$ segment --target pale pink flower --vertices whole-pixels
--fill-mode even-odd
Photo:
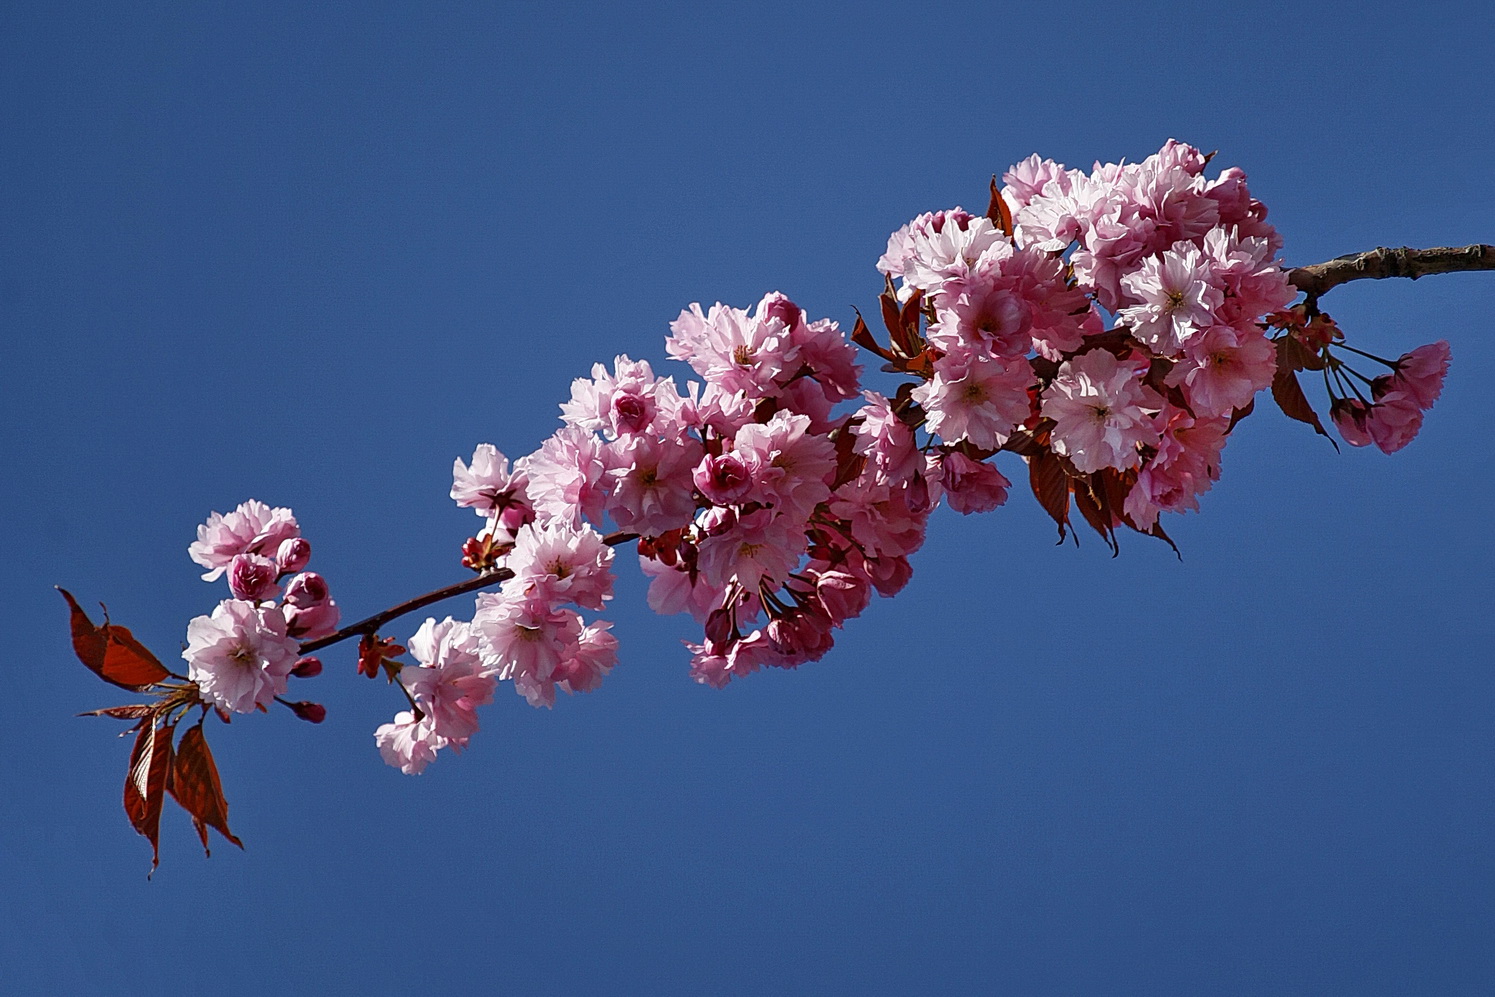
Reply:
[[[1149,529],[1155,524],[1160,511],[1198,510],[1197,496],[1209,490],[1220,474],[1220,454],[1226,442],[1229,417],[1196,418],[1183,410],[1168,405],[1159,416],[1158,423],[1164,426],[1155,455],[1141,470],[1124,503],[1124,511],[1128,518],[1140,528]]]
[[[1021,357],[991,357],[973,353],[951,353],[936,362],[934,378],[913,389],[912,396],[928,414],[928,429],[949,444],[965,440],[980,448],[997,448],[1003,444],[1016,426],[1028,418],[1031,410],[1028,388],[1034,383],[1033,372],[1027,360]]]
[[[577,527],[585,517],[595,523],[602,520],[608,482],[602,450],[602,441],[592,433],[575,426],[562,426],[535,452],[515,462],[516,472],[528,476],[527,495],[540,521],[557,519]]]
[[[256,500],[249,500],[228,514],[212,513],[207,521],[197,528],[197,540],[187,549],[193,561],[209,569],[202,577],[204,581],[213,581],[222,575],[236,556],[247,553],[274,556],[281,542],[299,535],[299,528],[290,508],[272,508]]]
[[[937,347],[947,352],[964,347],[987,355],[1008,356],[1026,356],[1032,347],[1033,310],[1019,293],[1016,281],[1002,273],[999,267],[989,267],[947,281],[936,313],[937,321],[928,328],[928,339]]]
[[[1215,322],[1214,314],[1224,300],[1223,289],[1217,285],[1209,262],[1193,244],[1180,242],[1158,257],[1145,258],[1135,271],[1122,276],[1121,285],[1132,299],[1141,303],[1119,309],[1118,318],[1129,326],[1134,337],[1157,353],[1167,355],[1174,353]]]
[[[853,451],[867,458],[877,484],[894,486],[901,485],[919,473],[923,466],[923,458],[916,444],[913,432],[893,411],[889,400],[878,392],[867,391],[862,394],[866,402],[856,415],[862,420],[854,431],[856,436]]]
[[[479,727],[475,709],[491,701],[496,679],[477,654],[477,640],[469,624],[448,618],[440,623],[429,617],[407,643],[409,651],[422,667],[401,669],[400,678],[423,711],[431,720],[434,731],[457,749],[464,747]]]
[[[1035,197],[1046,192],[1051,184],[1055,185],[1049,192],[1056,196],[1066,194],[1070,188],[1070,171],[1052,160],[1040,159],[1036,153],[1027,159],[1015,164],[1003,175],[1002,180],[1006,188],[1003,192],[1011,203],[1017,207],[1024,206]]]
[[[560,663],[553,675],[556,687],[569,694],[591,692],[600,686],[602,680],[616,664],[618,641],[610,632],[611,622],[598,620],[584,627],[578,637],[572,655]]]
[[[957,450],[945,454],[941,462],[945,502],[953,509],[964,515],[990,511],[1005,503],[1011,483],[992,465],[983,461],[974,461]]]
[[[640,570],[651,579],[647,596],[648,605],[653,611],[662,615],[672,615],[688,611],[696,621],[704,623],[707,617],[721,605],[725,588],[712,585],[698,575],[694,578],[684,567],[672,567],[657,560],[639,555]]]
[[[622,438],[608,445],[604,452],[610,480],[610,497],[605,509],[619,529],[645,536],[656,536],[687,525],[692,519],[696,506],[693,490],[692,472],[704,452],[700,443],[689,436],[662,442],[652,437],[635,436]]]
[[[477,639],[478,652],[485,666],[496,673],[500,680],[509,680],[522,673],[548,681],[562,661],[570,658],[582,628],[579,615],[569,610],[554,610],[522,598],[514,598],[506,591],[500,594],[484,593],[479,595],[471,628]]]
[[[1135,467],[1139,462],[1138,446],[1155,445],[1159,436],[1152,419],[1162,402],[1140,379],[1149,367],[1145,359],[1121,361],[1105,349],[1094,349],[1061,365],[1057,376],[1043,395],[1042,415],[1055,421],[1052,437],[1054,451],[1069,458],[1079,470],[1088,474],[1106,467],[1121,469]]]
[[[600,610],[611,597],[614,577],[611,568],[614,552],[601,535],[589,525],[575,527],[563,520],[553,520],[544,524],[531,524],[521,528],[505,564],[515,575],[502,586],[515,600],[524,599],[549,608],[569,601],[589,609]]]
[[[225,710],[247,714],[257,707],[268,707],[277,695],[286,693],[287,679],[299,656],[299,643],[288,635],[285,619],[278,607],[260,607],[243,600],[225,600],[208,616],[195,617],[188,625],[188,645],[181,655],[189,664],[188,678],[195,683],[204,699]]]
[[[1377,447],[1387,454],[1397,452],[1411,442],[1419,432],[1423,422],[1423,410],[1417,399],[1411,392],[1398,389],[1383,393],[1371,407],[1365,423],[1366,428]]]
[[[459,458],[454,461],[451,497],[459,507],[472,508],[477,515],[497,521],[501,518],[505,527],[512,530],[533,518],[526,496],[527,476],[517,465],[511,473],[508,459],[491,444],[481,444],[475,449],[470,467]]]
[[[435,760],[437,751],[448,743],[445,739],[435,733],[433,724],[429,716],[418,720],[411,711],[396,713],[393,722],[377,727],[375,734],[376,744],[383,760],[408,775],[420,774],[429,763]]]
[[[613,440],[624,435],[664,431],[673,427],[680,397],[672,379],[656,377],[648,361],[634,361],[624,354],[615,357],[613,374],[600,363],[593,365],[593,379],[575,379],[571,387],[572,399],[561,406],[563,421],[590,431],[601,431]]]
[[[741,310],[717,303],[705,314],[698,304],[693,304],[671,324],[672,336],[667,338],[666,347],[671,356],[689,363],[703,378],[729,392],[741,392],[755,399],[775,394],[776,379],[793,373],[797,367],[791,335],[782,322],[764,321]]]
[[[310,543],[300,536],[283,540],[275,552],[275,560],[278,573],[282,575],[295,573],[303,570],[309,561],[311,553]]]
[[[268,601],[275,598],[279,591],[277,581],[280,573],[276,561],[265,556],[254,554],[239,554],[231,561],[227,575],[230,591],[234,598],[254,602]]]
[[[741,456],[747,465],[756,469],[756,485],[751,498],[772,506],[780,513],[803,521],[809,518],[815,506],[829,498],[837,463],[834,444],[825,436],[810,432],[810,421],[806,416],[779,410],[766,423],[745,425],[736,433],[733,450]]]
[[[721,535],[704,540],[700,546],[699,564],[700,576],[715,588],[724,589],[734,581],[748,592],[756,592],[760,584],[768,584],[771,589],[778,587],[795,567],[807,546],[802,520],[776,515],[770,509],[761,509],[740,518],[734,527]]]
[[[1182,355],[1166,378],[1167,385],[1182,387],[1194,411],[1200,416],[1226,414],[1249,404],[1256,392],[1270,385],[1276,373],[1276,349],[1257,326],[1245,332],[1228,326],[1214,326],[1186,346]]]

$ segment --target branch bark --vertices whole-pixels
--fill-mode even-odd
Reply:
[[[1398,277],[1413,279],[1432,274],[1471,271],[1495,270],[1495,245],[1476,244],[1463,247],[1442,247],[1423,249],[1382,247],[1371,251],[1343,256],[1325,262],[1289,270],[1288,280],[1306,295],[1310,303],[1334,287],[1353,280]]]

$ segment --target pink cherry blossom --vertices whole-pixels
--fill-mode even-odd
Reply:
[[[1120,283],[1131,299],[1139,303],[1120,309],[1118,318],[1130,327],[1132,336],[1159,354],[1174,353],[1215,323],[1215,312],[1224,301],[1224,291],[1218,284],[1208,261],[1193,243],[1180,242],[1157,258],[1144,259],[1136,271],[1123,276]]]
[[[567,602],[598,611],[612,597],[613,578],[611,568],[615,552],[589,524],[576,527],[563,520],[554,520],[545,524],[531,524],[521,528],[505,564],[515,575],[504,583],[504,592],[516,600],[528,600],[539,606],[551,607]]]
[[[1020,357],[993,357],[974,352],[950,354],[936,361],[934,378],[915,388],[911,395],[928,413],[928,429],[949,444],[965,440],[980,448],[997,448],[1003,444],[1016,426],[1026,420],[1030,412],[1029,388],[1035,379],[1027,360]]]
[[[283,541],[299,536],[299,528],[290,508],[272,508],[256,500],[249,500],[228,514],[212,513],[207,521],[197,528],[197,540],[187,549],[193,561],[211,570],[202,575],[204,581],[215,581],[222,575],[235,557],[241,554],[266,554],[272,558]]]
[[[188,678],[196,683],[203,698],[224,710],[243,713],[270,706],[276,696],[286,693],[287,679],[299,656],[299,643],[287,634],[286,620],[279,609],[272,606],[258,607],[244,600],[223,600],[210,616],[198,616],[188,624],[188,646],[181,655],[189,664]]]
[[[623,437],[605,447],[604,454],[610,480],[609,497],[605,509],[619,529],[645,536],[656,536],[688,524],[696,510],[692,474],[704,451],[700,443],[688,436],[665,441],[644,436]]]
[[[992,465],[983,461],[974,461],[957,450],[944,454],[942,461],[943,484],[945,501],[952,509],[964,515],[990,511],[1005,503],[1011,483]]]
[[[595,523],[602,521],[608,482],[602,450],[602,441],[592,433],[575,426],[562,426],[535,452],[516,462],[516,472],[524,474],[528,480],[526,494],[540,520],[560,520],[579,527],[583,517]]]
[[[1162,404],[1156,393],[1142,384],[1141,377],[1148,367],[1146,359],[1122,361],[1104,349],[1094,349],[1061,365],[1056,378],[1043,395],[1042,415],[1055,421],[1051,442],[1055,452],[1068,457],[1078,470],[1089,474],[1104,468],[1126,469],[1139,465],[1139,446],[1156,444],[1159,435],[1152,418]]]
[[[258,554],[241,554],[234,557],[229,566],[228,575],[229,588],[235,599],[259,602],[274,599],[279,593],[277,582],[280,572],[275,560]]]
[[[561,406],[564,421],[587,430],[604,432],[611,440],[626,435],[669,430],[673,428],[680,398],[672,379],[656,377],[648,361],[634,361],[624,354],[614,360],[614,373],[609,373],[603,364],[594,364],[592,379],[576,379],[571,387],[572,399]]]
[[[295,576],[287,583],[283,608],[290,635],[302,640],[316,639],[334,633],[341,615],[336,602],[330,598],[328,585],[318,573],[304,572]]]
[[[436,734],[431,720],[428,716],[418,720],[412,712],[404,711],[396,714],[392,722],[376,728],[375,739],[379,752],[386,763],[408,775],[420,774],[429,763],[435,760],[438,750],[447,744],[446,739]]]
[[[400,679],[425,714],[430,718],[434,732],[459,751],[480,727],[475,708],[491,702],[496,680],[477,654],[477,639],[469,624],[448,618],[440,623],[429,617],[407,644],[412,656],[420,663],[420,667],[401,669]]]
[[[1450,348],[1447,341],[1441,340],[1434,343],[1421,346],[1401,356],[1396,363],[1390,387],[1406,392],[1422,410],[1426,410],[1432,407],[1440,395],[1449,366]]]
[[[1220,415],[1245,407],[1257,392],[1271,384],[1276,371],[1276,349],[1255,325],[1247,332],[1227,326],[1214,326],[1186,346],[1181,357],[1165,380],[1168,385],[1182,387],[1197,415]]]
[[[512,533],[520,525],[534,519],[526,493],[528,481],[526,473],[516,466],[511,473],[508,459],[491,444],[481,444],[475,449],[470,467],[458,459],[454,461],[451,496],[459,507],[472,508],[476,514],[490,519]]]

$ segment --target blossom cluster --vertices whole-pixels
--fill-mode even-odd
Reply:
[[[498,592],[480,595],[471,622],[429,620],[410,645],[421,665],[404,673],[411,707],[375,735],[385,760],[407,772],[419,772],[444,746],[464,747],[478,725],[473,711],[506,679],[534,706],[553,706],[557,694],[594,690],[617,662],[609,623],[582,616],[602,610],[612,594],[613,545],[635,539],[653,610],[694,616],[703,631],[689,646],[693,678],[715,688],[765,667],[792,668],[825,655],[842,625],[865,610],[873,592],[890,597],[907,583],[932,510],[942,501],[964,515],[1002,505],[1011,484],[991,461],[1003,449],[1023,455],[1044,506],[1065,526],[1071,494],[1093,526],[1109,536],[1120,526],[1160,534],[1159,513],[1191,510],[1219,476],[1220,453],[1232,428],[1283,370],[1283,339],[1268,332],[1296,293],[1276,256],[1283,244],[1237,168],[1206,177],[1210,156],[1171,140],[1157,153],[1135,164],[1098,164],[1088,173],[1033,156],[1009,170],[984,216],[956,208],[922,214],[893,234],[878,266],[888,280],[882,306],[892,345],[881,346],[860,320],[849,341],[835,321],[814,319],[782,293],[769,293],[753,309],[693,304],[672,323],[665,349],[700,378],[682,384],[625,355],[574,382],[557,431],[534,452],[512,462],[489,443],[455,463],[451,498],[483,519],[483,528],[464,545],[464,564],[503,583]],[[1436,395],[1448,357],[1445,344],[1409,353],[1362,398],[1335,401],[1334,418],[1351,442],[1374,440],[1388,450],[1405,443]],[[863,388],[854,343],[889,361],[884,369],[913,378],[888,395]],[[1297,345],[1298,366],[1339,364],[1327,342]],[[1058,491],[1040,483],[1040,467],[1057,468]]]
[[[202,577],[207,582],[226,576],[232,598],[222,600],[210,615],[195,617],[188,625],[186,649],[181,653],[189,667],[188,678],[196,684],[203,700],[226,712],[245,713],[265,709],[287,690],[288,676],[317,674],[321,664],[300,657],[300,642],[329,635],[336,630],[340,612],[322,576],[305,570],[312,552],[289,508],[272,508],[251,499],[227,514],[212,513],[188,549],[191,559],[208,570]]]

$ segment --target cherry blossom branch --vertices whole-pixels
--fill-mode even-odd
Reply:
[[[441,601],[501,583],[514,575],[508,568],[499,568],[410,599],[343,628],[325,637],[303,643],[299,652],[305,655],[351,638],[377,633],[386,623]],[[610,546],[615,546],[637,539],[638,534],[619,532],[605,537],[604,542]]]
[[[1462,247],[1440,247],[1424,249],[1382,247],[1371,251],[1346,255],[1325,262],[1292,269],[1288,274],[1289,281],[1306,295],[1310,303],[1334,287],[1353,280],[1404,277],[1414,280],[1423,276],[1442,273],[1489,270],[1495,270],[1495,245],[1474,244]]]

